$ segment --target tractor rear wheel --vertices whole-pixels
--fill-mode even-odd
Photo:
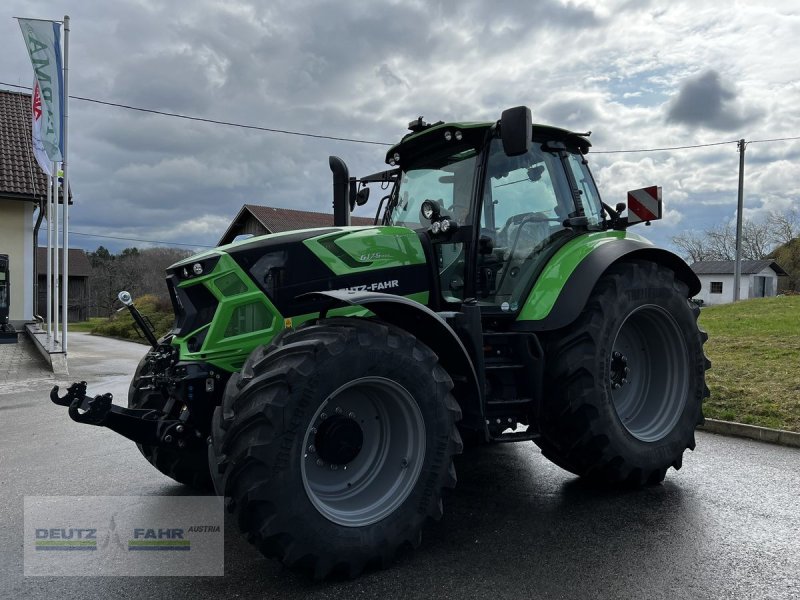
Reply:
[[[546,457],[565,469],[593,481],[637,487],[662,481],[669,467],[680,468],[684,451],[695,447],[694,427],[703,422],[702,403],[708,392],[705,382],[705,370],[711,366],[702,350],[707,335],[696,326],[699,309],[687,300],[687,285],[676,278],[672,270],[651,262],[631,261],[612,266],[598,281],[582,314],[574,323],[550,336],[547,345],[548,361],[546,387],[539,418],[542,437],[537,442]]]
[[[241,531],[262,553],[321,578],[334,574],[353,578],[366,568],[387,566],[399,548],[419,545],[423,523],[428,517],[439,518],[442,513],[441,490],[457,483],[452,458],[463,449],[456,425],[462,412],[450,393],[453,383],[429,348],[401,329],[371,321],[339,318],[325,320],[282,333],[270,345],[255,349],[240,372],[229,380],[221,407],[217,407],[212,426],[214,475],[218,493],[228,498],[228,509],[235,514]]]
[[[163,474],[180,483],[201,491],[209,491],[213,489],[207,453],[204,448],[192,450],[180,450],[176,448],[155,447],[137,444],[138,448],[144,457],[157,469]],[[149,374],[150,363],[146,354],[139,363],[129,388],[128,399],[128,407],[134,409],[147,409],[162,410],[166,404],[166,400],[159,390],[150,385],[145,376]]]

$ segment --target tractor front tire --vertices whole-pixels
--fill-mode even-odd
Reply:
[[[213,487],[209,466],[207,453],[205,448],[190,450],[180,450],[176,448],[157,447],[137,444],[138,449],[147,460],[160,472],[178,482],[203,492],[212,491]],[[134,409],[147,409],[162,410],[166,404],[166,400],[162,394],[145,380],[141,377],[149,374],[150,364],[147,355],[142,359],[137,367],[129,388],[128,399],[128,407]]]
[[[420,544],[422,527],[428,516],[437,519],[442,515],[442,489],[456,484],[453,456],[463,449],[456,425],[462,414],[450,391],[454,383],[431,350],[401,328],[356,318],[328,319],[283,332],[269,345],[254,349],[240,373],[231,377],[213,420],[211,456],[216,465],[214,475],[218,493],[228,498],[228,509],[235,514],[240,530],[264,555],[281,560],[287,566],[308,572],[318,579],[330,576],[354,577],[367,568],[382,568],[390,564],[399,548]]]
[[[672,270],[652,262],[630,261],[614,265],[600,278],[579,318],[569,326],[550,335],[547,344],[548,363],[544,395],[539,413],[541,437],[537,442],[545,456],[564,469],[594,482],[634,487],[662,482],[669,467],[681,468],[684,450],[695,448],[695,427],[703,422],[702,403],[708,392],[705,382],[705,370],[711,366],[702,349],[707,336],[696,324],[700,309],[689,302],[687,285],[676,278]]]

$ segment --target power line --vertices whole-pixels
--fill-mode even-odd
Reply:
[[[79,96],[70,95],[69,98],[86,102],[141,112],[193,121],[220,125],[245,129],[320,139],[383,146],[391,146],[391,143],[382,142],[371,140],[333,136],[244,124],[235,122],[218,120],[172,112],[146,108]],[[703,148],[738,143],[737,139],[710,143],[679,146],[652,148],[608,150],[593,150],[591,154],[641,153]],[[747,141],[747,143],[759,143],[798,140],[800,136]],[[19,89],[32,90],[29,86],[18,85],[0,81],[0,85]]]
[[[324,135],[251,125],[193,116],[177,113],[139,107],[79,96],[69,95],[71,99],[147,113],[194,121],[260,131],[320,139],[384,146],[391,146],[392,144],[369,140]],[[12,84],[0,81],[0,85],[4,85],[21,89],[30,90],[30,87]]]
[[[89,237],[110,239],[119,240],[140,242],[174,246],[183,246],[195,248],[199,247],[208,248],[213,248],[216,246],[200,244],[192,244],[172,242],[125,237],[103,235],[81,232],[70,230],[70,234],[79,235]]]
[[[749,144],[755,143],[774,142],[781,141],[800,140],[800,135],[795,137],[788,137],[768,139],[758,140],[750,140],[746,142]]]
[[[687,149],[701,148],[705,147],[718,146],[736,143],[739,140],[733,140],[729,141],[725,141],[703,144],[657,148],[621,150],[591,151],[591,154],[631,153],[639,153],[676,150]]]

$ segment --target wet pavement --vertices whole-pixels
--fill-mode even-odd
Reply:
[[[52,405],[46,397],[53,378],[5,382],[0,388],[0,598],[338,598],[494,597],[519,598],[800,598],[800,450],[699,433],[697,451],[686,455],[682,471],[670,471],[664,484],[632,493],[591,489],[543,458],[532,443],[500,445],[466,454],[458,459],[459,487],[445,497],[445,519],[427,528],[421,549],[400,559],[391,569],[343,582],[311,582],[262,557],[235,533],[235,523],[227,523],[225,578],[22,578],[22,512],[24,495],[180,495],[192,493],[158,473],[141,457],[134,445],[111,432],[71,422],[63,408]],[[87,379],[93,393],[112,391],[118,403],[124,403],[128,380],[146,346],[75,334],[71,338],[70,370],[72,379]]]

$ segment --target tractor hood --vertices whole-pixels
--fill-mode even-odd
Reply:
[[[418,233],[405,227],[370,226],[320,228],[261,236],[219,247],[178,262],[167,269],[167,282],[176,315],[175,344],[180,345],[182,358],[208,360],[227,349],[242,348],[243,336],[253,338],[254,343],[276,328],[295,325],[314,316],[327,305],[323,298],[306,296],[312,292],[339,290],[374,291],[412,297],[426,303],[431,281],[425,255]]]

